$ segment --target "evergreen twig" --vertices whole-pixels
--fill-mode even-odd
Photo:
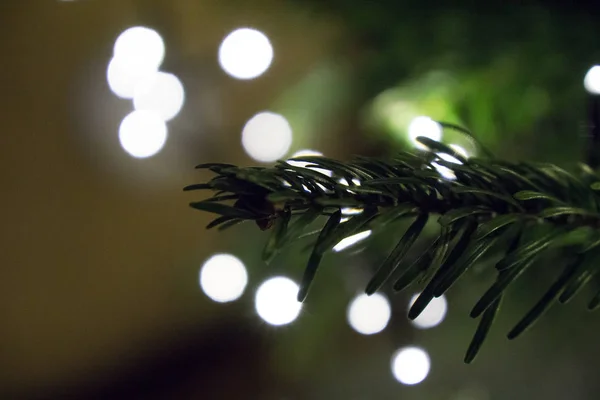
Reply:
[[[400,220],[413,221],[367,286],[366,293],[371,295],[399,271],[393,287],[397,292],[427,277],[426,285],[409,311],[409,318],[416,319],[433,298],[440,297],[485,254],[500,250],[504,255],[496,265],[496,280],[474,306],[470,317],[482,318],[464,360],[468,363],[475,358],[493,322],[506,289],[527,270],[549,253],[563,261],[564,269],[548,291],[508,334],[509,339],[514,339],[530,327],[554,301],[567,302],[597,273],[596,264],[590,261],[600,256],[600,196],[596,194],[600,187],[600,177],[584,164],[574,174],[551,164],[511,163],[495,159],[488,151],[488,159],[473,158],[465,159],[444,144],[422,137],[419,141],[430,150],[417,154],[404,152],[389,160],[360,157],[348,163],[322,157],[302,157],[294,160],[309,163],[304,168],[280,161],[273,167],[239,167],[228,164],[203,164],[196,167],[209,169],[218,175],[207,183],[188,186],[184,190],[210,189],[216,192],[215,196],[203,201],[190,203],[192,207],[220,215],[207,226],[225,228],[246,220],[255,221],[262,230],[273,229],[263,255],[267,262],[293,241],[304,236],[305,229],[321,215],[328,217],[312,250],[298,296],[299,302],[305,299],[322,257],[344,238],[368,229],[376,230]],[[407,253],[434,215],[442,232],[433,240],[428,253],[411,264],[405,261]],[[348,207],[364,210],[341,221],[342,210]],[[436,169],[441,166],[455,174],[455,179],[444,179]],[[600,293],[593,296],[588,306],[591,311],[600,305]],[[331,178],[313,168],[332,171]]]

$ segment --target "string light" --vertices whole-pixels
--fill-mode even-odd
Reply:
[[[264,73],[269,67],[273,59],[273,49],[269,40],[265,34],[255,29],[247,28],[241,28],[235,30],[226,36],[220,46],[218,56],[221,67],[227,74],[237,79],[247,80],[256,78]]]
[[[405,385],[415,385],[422,382],[428,375],[430,370],[430,358],[426,351],[417,347],[406,347],[398,350],[392,357],[391,366],[392,374],[396,380]]]
[[[162,149],[167,139],[167,127],[163,119],[155,113],[148,111],[134,111],[125,117],[122,121],[119,128],[119,140],[124,150],[132,156],[136,158],[146,158],[154,155]]]
[[[285,325],[291,323],[298,317],[303,304],[297,301],[297,295],[299,288],[297,284],[289,278],[278,276],[269,279],[262,283],[257,290],[255,298],[255,307],[258,314],[264,321],[272,325],[277,326]]]
[[[200,271],[199,278],[200,285],[205,294],[214,301],[222,303],[230,302],[238,299],[243,293],[247,284],[248,280],[247,270],[241,260],[230,254],[215,254],[205,261]]]
[[[170,120],[178,114],[184,104],[185,94],[183,86],[180,80],[173,74],[162,72],[158,72],[144,77],[135,85],[133,102],[136,110],[145,110],[154,111],[166,121]]]
[[[595,95],[600,94],[600,65],[596,65],[592,67],[586,74],[584,80],[584,86],[586,90],[590,93]]]
[[[287,120],[282,116],[272,112],[266,111],[257,114],[247,121],[242,132],[242,144],[247,154],[255,160],[261,162],[272,162],[283,157],[288,151],[292,142],[292,130]]]
[[[432,328],[440,324],[444,319],[446,315],[448,307],[446,297],[443,295],[433,299],[421,313],[418,317],[411,321],[414,326],[421,329],[425,329]],[[414,294],[409,303],[409,309],[414,303],[420,294]]]
[[[388,299],[381,294],[376,293],[370,296],[365,294],[361,294],[354,298],[349,305],[347,312],[347,319],[351,327],[356,331],[364,335],[371,335],[381,332],[387,325],[391,316],[391,308]]]
[[[441,125],[432,119],[426,116],[420,116],[413,119],[409,125],[408,130],[408,134],[410,139],[415,146],[420,149],[424,150],[428,149],[425,146],[417,141],[416,138],[420,136],[426,137],[436,141],[440,141],[442,137],[442,129]]]

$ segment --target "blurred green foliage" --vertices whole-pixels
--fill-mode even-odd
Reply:
[[[590,8],[567,2],[527,2],[520,4],[428,1],[309,1],[295,2],[302,7],[311,6],[315,12],[325,12],[346,27],[346,35],[341,38],[338,56],[348,58],[354,67],[354,84],[359,102],[366,106],[381,94],[393,95],[396,102],[408,105],[436,119],[462,123],[478,134],[483,142],[503,156],[511,158],[538,158],[557,162],[570,161],[579,157],[585,131],[587,96],[582,83],[585,73],[600,57],[596,44],[600,29]],[[398,137],[402,130],[383,122],[372,124],[381,115],[367,115],[366,126]],[[446,75],[450,81],[436,88],[431,77],[435,72]]]

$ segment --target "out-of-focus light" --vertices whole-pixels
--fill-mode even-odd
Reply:
[[[218,57],[220,65],[226,73],[234,78],[246,80],[255,78],[263,74],[269,67],[273,59],[273,48],[267,36],[261,32],[257,30],[249,28],[240,28],[228,34],[220,45]]]
[[[298,316],[301,310],[302,304],[296,300],[299,288],[295,282],[285,277],[274,277],[267,280],[260,285],[256,293],[255,300],[255,307],[258,314],[264,321],[272,325],[278,326],[288,324],[294,321]]]
[[[121,98],[130,99],[134,97],[136,87],[140,82],[156,73],[157,69],[151,65],[143,62],[139,59],[123,58],[117,58],[113,57],[110,61],[107,68],[107,79],[109,87],[114,94]]]
[[[446,167],[434,162],[431,163],[439,174],[444,178],[450,180],[454,180],[456,179],[456,175],[454,173],[450,168]]]
[[[430,358],[426,351],[417,347],[406,347],[397,351],[392,358],[391,365],[392,373],[396,380],[405,385],[414,385],[422,382],[428,376],[430,369]]]
[[[457,153],[465,158],[469,158],[469,153],[461,146],[454,144],[449,144],[449,147]]]
[[[241,260],[234,256],[229,254],[216,254],[205,261],[200,271],[199,280],[200,285],[205,294],[214,301],[222,303],[234,301],[238,299],[243,293],[247,284],[248,278],[247,272],[245,267]]]
[[[312,150],[304,149],[305,150],[300,150],[291,155],[291,159],[287,161],[290,165],[301,167],[305,167],[311,164],[310,162],[298,161],[290,160],[294,158],[310,156],[322,157],[324,155],[320,152]],[[310,169],[330,177],[332,176],[332,171],[326,169],[311,167]]]
[[[371,235],[372,231],[368,229],[367,231],[361,232],[343,239],[337,244],[333,247],[333,251],[340,252],[350,247],[367,238]]]
[[[444,319],[448,309],[446,297],[443,295],[433,299],[417,318],[411,321],[414,326],[418,328],[425,329],[432,328],[440,324]],[[416,294],[410,299],[409,307],[413,305],[420,294]]]
[[[453,163],[458,164],[462,164],[462,162],[455,157],[449,154],[443,153],[439,153],[438,155],[442,160]]]
[[[149,157],[159,152],[163,147],[167,138],[167,127],[163,119],[155,113],[148,111],[133,111],[124,118],[121,123],[119,129],[119,140],[124,150],[132,156],[138,158],[144,158]]]
[[[388,299],[379,293],[376,293],[370,296],[363,294],[359,295],[351,301],[347,311],[347,318],[351,327],[358,332],[364,335],[369,335],[381,332],[387,325],[390,319],[391,313],[391,308]]]
[[[424,116],[420,116],[413,119],[409,125],[408,130],[409,137],[415,146],[416,147],[423,150],[427,149],[427,147],[417,141],[416,138],[420,136],[426,137],[436,141],[440,141],[442,137],[442,129],[441,125],[432,119],[428,117]]]
[[[441,159],[446,161],[449,162],[457,164],[463,164],[460,160],[453,156],[449,154],[445,153],[439,153],[438,155]],[[462,147],[458,145],[454,144],[450,144],[449,147],[461,156],[466,159],[469,157],[469,156],[466,150]]]
[[[248,155],[257,161],[262,162],[272,162],[283,157],[288,151],[292,142],[292,130],[287,120],[281,115],[271,112],[261,112],[252,117],[245,125],[242,132],[242,144]]]
[[[600,94],[600,65],[592,66],[585,76],[584,81],[584,86],[587,91],[592,94]]]
[[[162,72],[158,72],[145,77],[139,81],[135,88],[133,102],[136,110],[146,110],[155,112],[167,121],[175,117],[179,112],[184,104],[185,94],[183,86],[180,80],[173,74]]]
[[[127,29],[121,33],[115,42],[113,53],[115,58],[121,60],[132,60],[136,63],[147,65],[150,68],[158,69],[162,62],[165,54],[165,47],[164,42],[160,34],[154,30],[143,26],[136,26]]]

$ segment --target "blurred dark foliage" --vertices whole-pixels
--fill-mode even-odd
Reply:
[[[44,389],[31,387],[27,392],[20,390],[5,394],[3,398],[15,400],[23,399],[34,400],[83,399],[95,400],[118,399],[136,399],[155,400],[203,398],[210,399],[242,399],[277,392],[281,380],[269,376],[269,369],[264,367],[264,353],[269,350],[269,344],[255,324],[241,325],[238,320],[225,319],[209,325],[198,326],[196,330],[174,333],[172,337],[151,345],[152,351],[140,354],[137,362],[131,364],[115,365],[111,374],[76,384]]]

